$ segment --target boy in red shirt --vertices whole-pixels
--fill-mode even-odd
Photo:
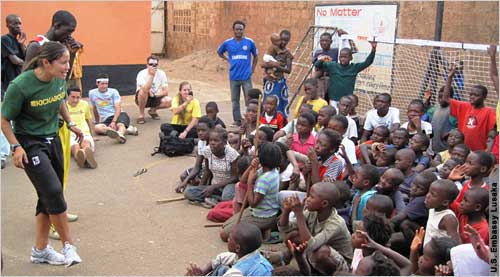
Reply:
[[[492,154],[482,151],[476,151],[469,154],[464,164],[454,168],[447,178],[454,181],[463,179],[465,176],[469,176],[470,178],[464,185],[456,199],[450,206],[457,216],[461,215],[460,206],[465,194],[468,190],[479,189],[483,189],[489,191],[489,186],[483,179],[488,176],[491,168],[495,164],[495,159]]]
[[[469,243],[471,242],[468,235],[464,231],[464,227],[468,224],[478,232],[480,237],[484,240],[485,244],[489,244],[489,227],[488,223],[485,218],[485,211],[488,206],[489,200],[489,192],[484,189],[469,189],[464,195],[464,197],[460,205],[460,210],[461,214],[458,216],[459,224],[459,233],[463,244],[464,243]]]
[[[472,151],[479,150],[485,150],[487,147],[486,143],[489,131],[494,128],[496,121],[496,115],[494,110],[485,106],[484,101],[488,93],[487,88],[481,85],[473,85],[469,93],[470,102],[467,102],[450,99],[450,94],[453,78],[455,71],[455,66],[452,64],[447,80],[442,101],[450,104],[450,114],[458,119],[458,128],[464,135],[465,139],[465,143]]]
[[[267,126],[273,129],[274,133],[281,129],[286,125],[287,121],[285,117],[281,112],[277,111],[278,102],[278,98],[274,95],[270,95],[265,98],[264,103],[264,112],[261,117],[260,122],[261,126]]]

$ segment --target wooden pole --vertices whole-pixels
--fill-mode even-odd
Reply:
[[[258,157],[258,142],[259,140],[258,131],[260,123],[261,113],[262,99],[262,95],[259,95],[259,98],[257,116],[256,129],[254,143],[255,149],[255,153],[254,157]],[[248,201],[249,193],[251,193],[247,187],[247,191],[246,191],[244,200],[238,217],[237,224],[239,224],[241,220],[243,213],[243,212]]]
[[[163,204],[167,203],[180,201],[185,200],[185,197],[183,196],[179,197],[169,198],[164,199],[156,200],[156,204]]]

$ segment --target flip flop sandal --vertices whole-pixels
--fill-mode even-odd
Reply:
[[[262,243],[265,244],[275,244],[279,243],[283,241],[279,232],[273,231],[275,232],[271,232],[271,235],[268,240],[263,241]]]
[[[146,121],[145,120],[142,116],[141,118],[137,118],[136,123],[139,124],[145,124]]]
[[[160,115],[159,117],[158,113],[153,113],[150,111],[148,111],[148,113],[152,118],[154,120],[160,120]]]

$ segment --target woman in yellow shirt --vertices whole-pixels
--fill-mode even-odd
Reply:
[[[179,133],[179,138],[197,138],[196,126],[199,118],[201,117],[201,110],[199,101],[193,97],[191,85],[185,81],[180,84],[179,88],[179,92],[172,100],[172,104],[170,109],[174,114],[171,121],[170,126]]]

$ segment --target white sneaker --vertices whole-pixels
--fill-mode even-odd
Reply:
[[[127,134],[130,135],[138,136],[139,133],[137,127],[130,125],[127,129]]]
[[[67,213],[67,221],[69,222],[73,222],[77,221],[79,217],[77,216],[79,215]]]
[[[64,254],[66,267],[70,267],[71,266],[79,263],[83,261],[81,259],[80,257],[77,253],[76,251],[76,247],[72,245],[68,242],[65,242],[62,252]]]
[[[43,250],[39,250],[34,247],[32,247],[31,256],[31,262],[34,263],[47,263],[53,265],[62,265],[66,263],[66,259],[64,255],[61,254],[56,251],[49,245],[44,249]]]

